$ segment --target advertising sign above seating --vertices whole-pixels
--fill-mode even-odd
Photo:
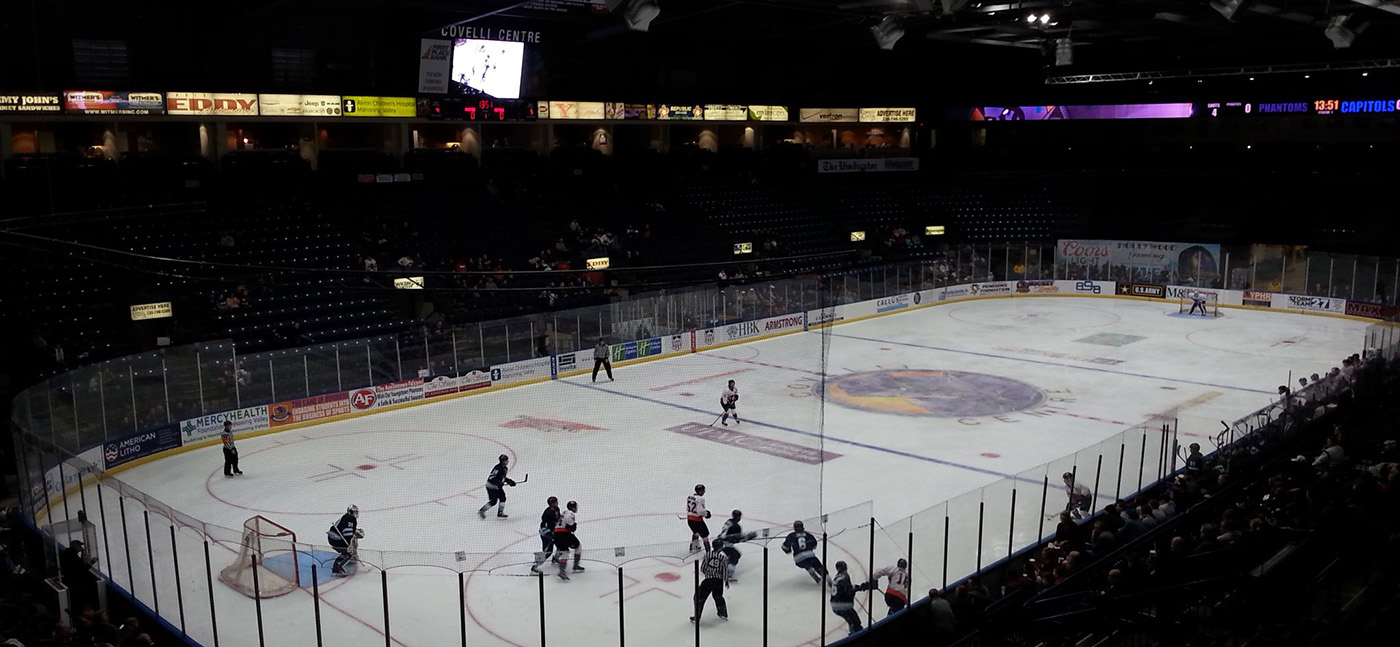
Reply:
[[[0,113],[56,113],[62,111],[62,99],[58,94],[0,94]]]
[[[700,105],[684,104],[657,104],[656,117],[657,120],[700,120],[705,118],[704,106]]]
[[[64,107],[67,112],[77,114],[143,115],[160,114],[165,113],[165,97],[159,92],[140,92],[97,90],[69,90],[64,93]]]
[[[569,120],[603,120],[606,113],[606,103],[600,102],[552,101],[540,102],[539,118],[544,119]]]
[[[818,160],[817,173],[848,173],[871,172],[894,172],[915,171],[919,170],[919,159],[911,157],[903,158],[847,159]]]
[[[342,113],[341,97],[337,95],[300,95],[278,94],[259,94],[260,116],[294,116],[339,117]]]
[[[859,121],[867,123],[892,123],[915,122],[917,112],[915,108],[907,107],[905,108],[860,108],[859,113]]]
[[[758,105],[748,105],[748,111],[749,119],[756,121],[767,121],[786,122],[789,118],[788,108],[784,106]]]
[[[255,116],[259,115],[258,106],[258,94],[221,93],[170,92],[166,96],[166,110],[168,114],[177,115]]]
[[[348,117],[374,117],[411,118],[417,116],[416,99],[409,97],[349,96],[341,96],[342,115]]]
[[[802,108],[799,113],[799,121],[803,123],[854,123],[860,120],[860,111],[855,108]]]
[[[1092,240],[1059,240],[1057,246],[1055,262],[1058,276],[1082,276],[1086,272],[1091,276],[1107,276],[1116,268],[1129,272],[1129,279],[1143,283],[1157,283],[1161,278],[1196,279],[1196,283],[1209,284],[1219,275],[1221,252],[1219,244],[1133,241]]]
[[[747,117],[747,106],[741,105],[717,104],[704,104],[704,119],[715,121],[744,121]]]

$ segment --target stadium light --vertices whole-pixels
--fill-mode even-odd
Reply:
[[[1034,23],[1037,21],[1038,17],[1036,14],[1030,14],[1026,19],[1028,23]]]
[[[1354,42],[1356,38],[1370,23],[1363,23],[1353,28],[1347,25],[1351,18],[1352,14],[1338,14],[1331,17],[1328,24],[1324,29],[1324,34],[1331,42],[1335,49],[1345,49],[1350,47]]]
[[[885,50],[892,50],[896,43],[904,36],[905,32],[903,28],[893,16],[886,16],[876,25],[871,27],[870,29],[880,49]]]
[[[1233,16],[1244,4],[1245,0],[1211,0],[1211,6],[1227,20],[1233,20]]]
[[[650,24],[661,12],[656,0],[606,0],[606,5],[609,11],[615,13],[621,11],[625,21],[631,30],[644,32],[649,31]]]

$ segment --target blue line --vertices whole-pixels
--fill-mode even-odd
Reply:
[[[1191,384],[1208,387],[1270,395],[1277,395],[1273,392],[1202,382],[1135,373],[1088,367],[1034,359],[1013,357],[988,353],[889,340],[869,338],[845,334],[839,334],[832,332],[831,336],[885,344],[893,344],[931,350],[1037,364],[1106,373],[1113,375],[1128,376],[1171,382]]]
[[[1012,474],[1007,474],[988,469],[970,466],[902,451],[840,438],[824,434],[819,434],[774,424],[750,420],[749,424],[792,433],[822,440],[835,442],[871,450],[994,476],[1038,483],[1042,482]],[[618,391],[611,391],[592,384],[580,383],[559,379],[557,382],[582,388],[586,388],[625,397],[702,414],[709,415],[714,412],[706,410]]]

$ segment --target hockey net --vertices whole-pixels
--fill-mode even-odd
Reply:
[[[245,521],[238,555],[234,562],[222,569],[219,576],[221,581],[248,597],[259,598],[275,597],[289,593],[299,588],[296,536],[293,531],[262,516],[255,516]]]
[[[1221,315],[1218,303],[1218,294],[1214,292],[1204,291],[1183,291],[1179,299],[1179,314],[1195,314],[1205,316],[1217,317]],[[1195,313],[1191,313],[1196,297],[1204,300],[1205,315],[1203,315],[1198,308]]]

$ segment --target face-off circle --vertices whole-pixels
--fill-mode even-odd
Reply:
[[[1042,390],[1028,383],[1010,378],[974,372],[916,369],[893,369],[854,373],[836,377],[825,384],[814,384],[814,394],[821,396],[824,388],[827,401],[862,411],[945,418],[977,417],[1010,413],[1033,408],[1044,403],[1047,396]]]

